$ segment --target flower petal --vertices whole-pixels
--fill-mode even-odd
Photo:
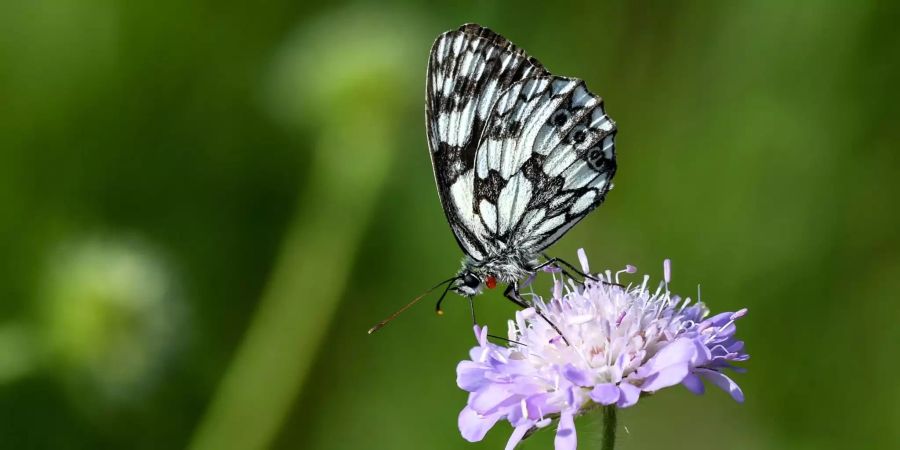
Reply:
[[[543,393],[543,394],[531,396],[525,402],[528,419],[538,421],[543,418],[542,415],[547,412],[551,412],[555,409],[554,405],[547,403],[551,396],[547,393]]]
[[[577,446],[577,439],[573,416],[571,412],[567,411],[563,411],[561,414],[556,436],[554,443],[555,450],[575,450]]]
[[[531,428],[531,424],[522,425],[515,428],[506,445],[505,450],[514,450],[516,446],[522,439],[527,431]]]
[[[488,330],[487,326],[480,328],[478,324],[474,325],[474,329],[476,336],[476,338],[479,343],[479,345],[483,347],[487,345],[488,341],[487,340]]]
[[[641,387],[642,391],[653,392],[663,388],[675,385],[681,383],[689,373],[689,367],[687,362],[680,363],[668,366],[650,375]]]
[[[679,338],[664,347],[639,370],[637,376],[645,379],[641,390],[651,392],[680,383],[689,372],[689,362],[697,356],[696,339]]]
[[[462,360],[457,367],[457,386],[464,390],[471,392],[477,390],[489,381],[485,377],[486,370],[484,365],[467,360]]]
[[[534,383],[531,377],[523,376],[511,377],[512,382],[506,386],[510,393],[515,395],[528,397],[546,392],[546,387]]]
[[[586,387],[592,386],[593,382],[588,371],[580,369],[570,363],[563,368],[563,374],[566,379],[579,386]]]
[[[595,386],[589,394],[592,400],[603,405],[608,405],[616,403],[619,399],[620,395],[620,388],[613,383],[603,383]]]
[[[574,387],[568,387],[570,388],[566,390],[566,404],[570,406],[575,406],[576,399]]]
[[[707,364],[711,360],[712,356],[710,351],[708,347],[703,343],[701,339],[694,339],[695,352],[693,356],[690,361],[691,366],[695,367]]]
[[[513,395],[502,385],[494,384],[489,384],[479,390],[472,393],[467,404],[476,411],[482,414],[487,414],[506,401]]]
[[[744,347],[744,342],[742,341],[736,341],[732,342],[728,345],[727,350],[730,353],[738,353],[742,351]]]
[[[701,323],[709,326],[720,327],[726,324],[733,319],[730,319],[734,313],[730,312],[724,312],[715,315],[706,319]]]
[[[735,382],[725,375],[717,371],[706,369],[699,369],[699,368],[694,371],[712,383],[729,393],[735,401],[742,403],[744,400],[744,396],[742,391],[738,385]]]
[[[460,413],[458,417],[458,427],[463,438],[470,442],[477,442],[482,440],[486,434],[503,415],[498,413],[485,416],[479,414],[467,405]]]
[[[679,338],[662,348],[645,366],[651,368],[651,372],[659,371],[669,366],[689,362],[696,355],[695,339]]]
[[[590,272],[588,261],[586,254],[583,248],[579,248],[577,251],[578,258],[582,268],[583,273],[589,274]]]
[[[619,385],[620,393],[621,391],[620,397],[617,403],[617,406],[623,408],[631,406],[635,404],[639,400],[641,389],[629,383],[624,382]]]
[[[562,297],[563,287],[563,282],[559,280],[554,280],[553,293],[553,297],[556,298],[560,298]]]
[[[700,377],[690,372],[684,379],[682,383],[689,391],[697,395],[701,395],[705,392],[705,388]]]

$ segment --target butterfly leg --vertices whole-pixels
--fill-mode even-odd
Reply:
[[[477,323],[475,311],[473,297],[471,296],[466,296],[469,303],[473,326],[477,326]],[[496,339],[510,343],[513,343],[523,345],[522,343],[506,338],[488,333],[487,337]]]
[[[537,308],[530,304],[522,298],[518,291],[516,283],[509,284],[504,292],[504,296],[511,301],[522,308],[532,308],[538,316],[539,316],[555,330],[567,345],[571,345],[561,330],[552,322]]]
[[[584,286],[584,281],[577,278],[570,273],[563,267],[558,264],[559,260],[556,258],[548,258],[548,260],[532,269],[532,270],[537,271],[546,267],[552,266],[560,270],[562,275],[579,284]],[[583,278],[587,278],[594,279],[586,274],[581,274]]]
[[[586,279],[587,279],[604,284],[625,287],[620,284],[605,281],[584,273],[570,263],[560,258],[552,257],[552,258],[545,254],[542,255],[547,259],[547,261],[538,266],[535,270],[551,265],[553,265],[562,270],[564,274],[570,278],[575,279],[571,276],[559,265],[562,265],[572,270],[579,275]]]
[[[595,281],[601,281],[590,275],[584,273],[563,259],[555,257],[550,257],[545,254],[542,255],[548,260],[538,266],[533,270],[538,270],[548,266],[554,266],[562,270],[565,275],[573,279],[575,279],[564,269],[567,268],[573,271],[581,277]]]

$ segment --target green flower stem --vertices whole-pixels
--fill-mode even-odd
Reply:
[[[247,330],[189,446],[191,450],[259,450],[271,448],[309,374],[316,355],[326,346],[324,339],[346,289],[357,252],[387,181],[403,130],[396,117],[418,98],[407,87],[413,82],[395,77],[415,53],[406,45],[389,20],[376,20],[371,15],[335,16],[312,25],[284,43],[282,52],[273,65],[270,98],[272,111],[286,124],[315,132],[315,143],[309,169],[305,170],[304,191],[269,280]]]
[[[602,407],[603,426],[602,443],[601,450],[613,450],[615,446],[615,439],[617,424],[617,410],[615,405],[610,405]]]
[[[245,336],[191,445],[194,450],[261,449],[270,447],[300,390],[345,289],[359,243],[370,220],[377,197],[384,183],[391,158],[393,138],[385,133],[391,128],[376,113],[351,123],[368,128],[350,133],[343,129],[328,130],[321,141],[312,170],[312,187],[301,201],[303,207],[289,230],[270,280]],[[365,150],[348,155],[349,149]]]

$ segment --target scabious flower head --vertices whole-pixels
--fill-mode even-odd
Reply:
[[[707,317],[709,312],[703,303],[693,303],[669,292],[670,262],[664,262],[664,281],[654,290],[648,287],[649,277],[645,275],[641,283],[622,286],[618,275],[637,271],[632,265],[614,274],[609,271],[595,276],[599,281],[586,280],[583,286],[557,280],[550,302],[533,295],[533,307],[518,311],[514,320],[509,321],[508,345],[498,345],[488,341],[487,328],[475,327],[478,345],[470,351],[470,359],[460,362],[457,368],[457,385],[470,393],[467,404],[459,416],[459,427],[464,439],[479,442],[496,422],[506,419],[514,428],[506,449],[512,449],[529,433],[559,420],[555,443],[557,450],[576,449],[575,417],[603,405],[625,408],[637,403],[641,395],[679,384],[698,394],[703,392],[705,380],[725,390],[738,402],[743,402],[743,391],[722,371],[735,368],[730,363],[750,358],[743,350],[743,342],[735,338],[735,321],[746,313],[746,309]],[[583,251],[578,251],[585,274],[590,272]],[[554,327],[535,312],[536,308],[563,333],[562,337]]]

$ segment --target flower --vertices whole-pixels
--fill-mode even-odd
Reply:
[[[604,405],[625,408],[636,404],[642,396],[680,383],[696,394],[704,392],[703,379],[725,390],[738,402],[743,402],[743,391],[722,371],[735,368],[730,363],[749,359],[742,342],[735,338],[735,321],[746,313],[746,309],[718,314],[707,318],[709,311],[702,302],[693,303],[669,292],[670,261],[664,262],[664,280],[654,292],[648,289],[649,276],[645,275],[641,284],[622,286],[618,277],[623,273],[634,273],[637,269],[630,265],[614,274],[610,271],[596,275],[597,281],[586,279],[583,286],[556,280],[552,299],[546,303],[535,294],[532,300],[534,307],[516,312],[515,320],[509,321],[509,343],[501,346],[488,341],[487,327],[474,327],[478,345],[470,351],[470,359],[460,362],[457,368],[457,385],[470,393],[467,404],[458,417],[462,437],[471,442],[480,441],[499,420],[506,420],[515,428],[506,448],[511,449],[534,430],[546,427],[558,418],[555,446],[557,450],[576,448],[575,417]],[[580,249],[579,256],[585,273],[589,273],[587,259]]]

